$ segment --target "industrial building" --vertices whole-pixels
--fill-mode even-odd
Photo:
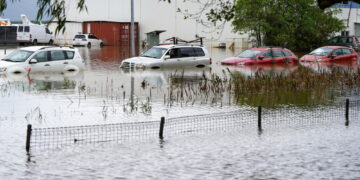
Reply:
[[[232,32],[231,23],[227,23],[223,26],[216,27],[214,26],[205,26],[196,19],[184,19],[184,15],[178,12],[179,9],[189,12],[199,12],[202,6],[197,3],[187,2],[180,0],[174,0],[170,3],[157,0],[134,0],[135,4],[135,8],[134,12],[136,24],[136,30],[135,34],[137,43],[142,43],[148,39],[146,33],[157,31],[164,31],[160,36],[160,42],[173,36],[186,40],[192,40],[198,37],[205,37],[205,42],[215,47],[220,43],[234,44],[238,47],[243,46],[247,46],[248,36]],[[105,45],[128,45],[129,34],[130,26],[129,26],[131,10],[130,11],[131,0],[104,0],[100,1],[96,0],[87,0],[86,3],[88,11],[78,12],[76,3],[78,1],[66,1],[66,13],[67,21],[65,34],[57,34],[55,43],[66,44],[70,44],[74,35],[78,33],[93,33],[104,40]],[[50,23],[50,29],[54,30],[56,26],[55,22]],[[206,18],[204,12],[202,18]]]

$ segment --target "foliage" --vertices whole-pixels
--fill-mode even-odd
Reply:
[[[37,16],[36,20],[39,21],[43,19],[45,15],[45,17],[49,17],[51,21],[56,20],[58,24],[58,25],[55,30],[56,34],[60,32],[61,30],[63,34],[65,31],[65,23],[67,19],[65,15],[66,10],[65,6],[67,1],[63,0],[37,0],[37,5],[39,9],[38,8]],[[13,2],[17,0],[0,0],[0,14],[4,13],[3,12],[7,7],[7,2],[13,3]],[[85,4],[85,0],[76,0],[77,2],[77,9],[80,11],[86,10],[87,12],[87,8]]]
[[[262,45],[281,46],[296,50],[308,50],[321,45],[335,32],[339,32],[345,28],[342,21],[333,16],[339,11],[335,10],[329,10],[323,11],[316,6],[314,0],[279,0],[275,1],[269,0],[237,0],[233,22],[235,32],[249,32],[260,43],[257,45]]]

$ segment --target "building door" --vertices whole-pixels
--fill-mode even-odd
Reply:
[[[355,36],[360,36],[360,23],[356,23],[354,24],[355,30]]]

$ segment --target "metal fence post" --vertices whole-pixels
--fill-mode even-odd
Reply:
[[[29,152],[30,150],[30,146],[31,136],[32,130],[32,126],[33,125],[29,124],[27,126],[26,144],[26,151]]]
[[[163,139],[163,133],[165,121],[165,117],[161,117],[160,125],[159,136],[160,139]]]
[[[262,107],[260,106],[258,106],[258,130],[261,131],[262,131],[262,116],[261,118],[262,112]]]
[[[346,103],[345,116],[346,120],[345,125],[348,126],[349,124],[349,99],[346,99]]]

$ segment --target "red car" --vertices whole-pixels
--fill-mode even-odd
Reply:
[[[289,50],[285,48],[252,48],[243,52],[236,57],[232,57],[225,59],[221,61],[221,64],[226,65],[247,65],[262,64],[266,64],[287,63],[296,63],[298,62],[298,58],[294,53]]]
[[[305,62],[323,62],[342,61],[353,61],[358,60],[358,54],[352,48],[341,46],[325,46],[316,49],[310,53],[301,57],[300,61]]]

